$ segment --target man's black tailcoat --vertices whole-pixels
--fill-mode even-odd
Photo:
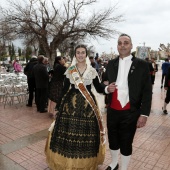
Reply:
[[[132,112],[137,111],[135,110],[140,110],[140,114],[143,115],[149,116],[151,107],[152,93],[152,86],[151,81],[149,68],[148,63],[144,60],[137,58],[133,56],[132,59],[132,63],[129,71],[128,78],[129,95],[130,103],[130,107]],[[104,79],[109,81],[109,84],[116,81],[118,73],[119,59],[119,57],[109,61],[106,69],[106,73]],[[109,104],[111,102],[112,94],[111,92],[109,95],[108,93],[108,100]]]

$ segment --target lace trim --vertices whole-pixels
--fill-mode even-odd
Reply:
[[[92,67],[91,66],[87,68],[82,77],[82,78],[84,85],[88,85],[92,84],[93,79],[95,79],[98,74],[96,70]],[[66,77],[69,78],[71,84],[74,84],[76,88],[77,88],[77,87],[71,75],[70,76],[69,68],[68,68],[65,73]]]
[[[64,156],[65,157],[74,159],[80,158],[80,159],[84,158],[97,157],[97,153],[99,152],[100,138],[100,134],[96,117],[92,109],[80,92],[78,93],[74,91],[69,91],[62,102],[61,106],[60,106],[58,114],[54,128],[52,134],[50,145],[50,149],[54,152]]]

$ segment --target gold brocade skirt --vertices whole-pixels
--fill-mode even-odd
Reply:
[[[61,155],[56,152],[57,153],[52,152],[49,145],[50,145],[51,133],[50,131],[46,142],[45,150],[46,160],[48,165],[51,170],[97,170],[98,165],[102,164],[104,162],[105,154],[105,144],[99,146],[99,152],[97,156],[98,157],[84,158],[86,159],[80,158],[75,159],[65,157]]]
[[[45,151],[47,163],[51,170],[97,170],[98,165],[102,164],[104,162],[105,154],[105,145],[101,145],[100,133],[96,117],[92,109],[88,103],[85,99],[79,92],[71,90],[66,94],[61,103],[54,126],[49,132],[46,144]]]

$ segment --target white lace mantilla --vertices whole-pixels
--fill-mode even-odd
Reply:
[[[105,109],[104,95],[102,94],[97,93],[97,92],[92,82],[94,78],[95,79],[97,75],[98,77],[98,74],[95,68],[94,68],[89,64],[87,64],[87,68],[82,77],[82,81],[83,81],[85,86],[87,85],[91,85],[91,90],[95,97],[97,104],[98,108],[99,106],[100,112],[101,114],[101,109],[102,111],[104,107]],[[70,83],[75,85],[75,88],[78,89],[78,88],[73,79],[70,73],[69,68],[68,68],[65,73],[66,77],[70,79]],[[75,64],[70,65],[72,66]],[[99,80],[100,82],[100,79]]]
[[[95,79],[98,74],[96,70],[92,66],[88,66],[84,73],[82,77],[82,80],[85,86],[93,84],[92,83],[93,79]],[[71,84],[74,84],[76,89],[77,89],[77,87],[70,73],[69,68],[68,68],[65,73],[66,77],[69,78]]]

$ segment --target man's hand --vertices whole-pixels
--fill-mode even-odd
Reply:
[[[116,86],[114,82],[110,84],[109,83],[107,90],[110,94],[111,93],[115,91],[117,84]]]
[[[143,116],[140,116],[138,119],[137,124],[137,128],[140,128],[145,126],[147,121],[147,117]]]

